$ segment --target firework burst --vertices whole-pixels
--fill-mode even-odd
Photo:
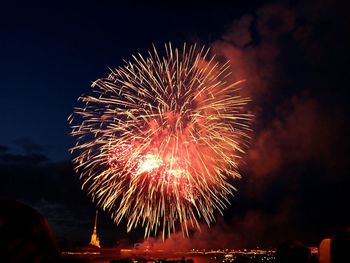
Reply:
[[[235,189],[230,182],[230,178],[240,177],[236,166],[248,139],[247,133],[251,116],[246,113],[245,106],[249,99],[240,97],[238,86],[241,81],[234,83],[227,83],[227,77],[230,73],[228,63],[223,65],[215,62],[213,57],[209,58],[209,50],[195,45],[189,46],[184,45],[181,51],[172,48],[171,44],[166,44],[163,56],[159,55],[155,47],[146,58],[139,54],[123,66],[111,71],[108,77],[96,80],[92,85],[93,91],[90,95],[83,95],[79,98],[85,105],[76,109],[69,119],[72,127],[72,135],[77,138],[77,143],[71,150],[78,153],[74,160],[76,170],[80,175],[82,185],[100,207],[109,212],[116,224],[126,217],[128,231],[141,224],[145,230],[145,237],[162,230],[164,237],[180,227],[184,235],[188,235],[189,227],[199,227],[199,220],[204,219],[208,225],[215,220],[214,213],[217,209],[221,214],[229,202],[229,198]]]

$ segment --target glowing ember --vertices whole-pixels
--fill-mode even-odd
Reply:
[[[145,172],[150,172],[150,171],[158,169],[159,167],[163,165],[162,161],[152,154],[146,154],[144,158],[139,165],[138,169],[136,173],[137,174],[141,174]]]

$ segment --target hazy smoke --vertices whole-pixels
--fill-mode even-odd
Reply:
[[[243,203],[245,212],[235,215],[235,204],[231,207],[229,220],[218,216],[218,222],[209,229],[203,225],[202,232],[194,232],[190,238],[184,240],[181,234],[176,235],[165,241],[152,239],[144,242],[143,246],[151,244],[155,249],[166,250],[184,250],[192,248],[202,248],[247,247],[263,243],[275,246],[286,238],[305,239],[308,243],[308,234],[302,234],[302,225],[308,220],[305,208],[308,204],[300,204],[301,196],[305,193],[300,190],[302,186],[313,187],[311,182],[329,174],[335,159],[332,154],[342,122],[337,109],[329,110],[324,93],[328,88],[329,77],[323,77],[323,83],[315,65],[315,61],[320,61],[327,46],[323,41],[327,42],[333,33],[329,32],[317,35],[315,31],[319,24],[332,17],[325,14],[327,10],[332,10],[330,2],[318,7],[322,18],[313,11],[309,2],[293,6],[283,3],[265,5],[250,14],[245,14],[233,22],[225,34],[210,45],[219,62],[229,60],[233,70],[232,81],[246,79],[242,92],[251,97],[254,102],[250,107],[255,116],[255,129],[251,146],[242,165],[244,189],[239,188],[238,197]],[[319,175],[306,173],[297,169],[298,165],[313,162],[327,170]],[[323,189],[313,191],[322,194]]]

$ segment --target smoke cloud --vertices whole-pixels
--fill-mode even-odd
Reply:
[[[311,0],[303,3],[290,5],[286,2],[265,5],[248,14],[244,14],[238,19],[234,21],[223,36],[211,44],[211,49],[219,61],[229,61],[233,72],[230,77],[231,81],[246,80],[242,87],[242,95],[251,97],[253,102],[250,106],[255,117],[251,145],[241,165],[243,176],[237,197],[224,219],[218,215],[218,222],[210,228],[202,224],[202,232],[193,232],[188,239],[183,239],[182,233],[174,235],[169,240],[153,239],[144,242],[140,247],[150,245],[157,250],[186,250],[194,248],[235,248],[252,247],[261,244],[276,246],[285,239],[298,239],[315,246],[335,221],[325,224],[316,224],[313,228],[306,231],[305,226],[315,224],[317,217],[322,217],[325,210],[336,212],[332,208],[332,202],[338,201],[338,207],[344,202],[344,193],[336,193],[334,197],[328,198],[324,196],[325,187],[316,186],[320,180],[326,185],[338,180],[349,181],[339,170],[346,162],[345,158],[340,158],[333,153],[339,150],[339,136],[346,136],[348,129],[343,117],[343,109],[334,105],[339,95],[329,93],[330,84],[333,88],[339,84],[330,74],[320,75],[320,72],[332,72],[331,66],[341,55],[334,52],[334,59],[328,56],[327,50],[338,45],[329,41],[338,29],[330,20],[335,16],[325,13],[339,11],[329,2],[318,5],[319,14],[309,7],[316,5]],[[321,33],[319,31],[327,20],[330,26]],[[336,165],[338,174],[334,176]],[[322,65],[316,63],[322,60]],[[313,196],[307,196],[312,192]]]

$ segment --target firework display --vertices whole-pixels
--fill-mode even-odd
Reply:
[[[237,164],[246,146],[251,117],[244,107],[250,99],[239,96],[239,85],[242,81],[229,83],[227,78],[230,73],[229,65],[217,63],[214,58],[209,56],[209,50],[203,47],[184,45],[181,50],[174,48],[168,43],[162,56],[155,48],[145,57],[139,54],[123,66],[111,71],[107,78],[97,79],[92,85],[92,92],[79,98],[83,106],[77,107],[69,118],[72,129],[72,134],[77,140],[76,144],[71,150],[75,155],[74,160],[75,168],[81,179],[82,185],[99,207],[109,212],[116,223],[120,223],[122,219],[126,218],[128,231],[140,225],[145,228],[145,237],[162,231],[163,239],[180,228],[184,235],[188,235],[189,228],[198,227],[201,219],[209,225],[215,220],[215,211],[222,212],[229,203],[229,198],[235,189],[232,185],[232,178],[240,177]]]

